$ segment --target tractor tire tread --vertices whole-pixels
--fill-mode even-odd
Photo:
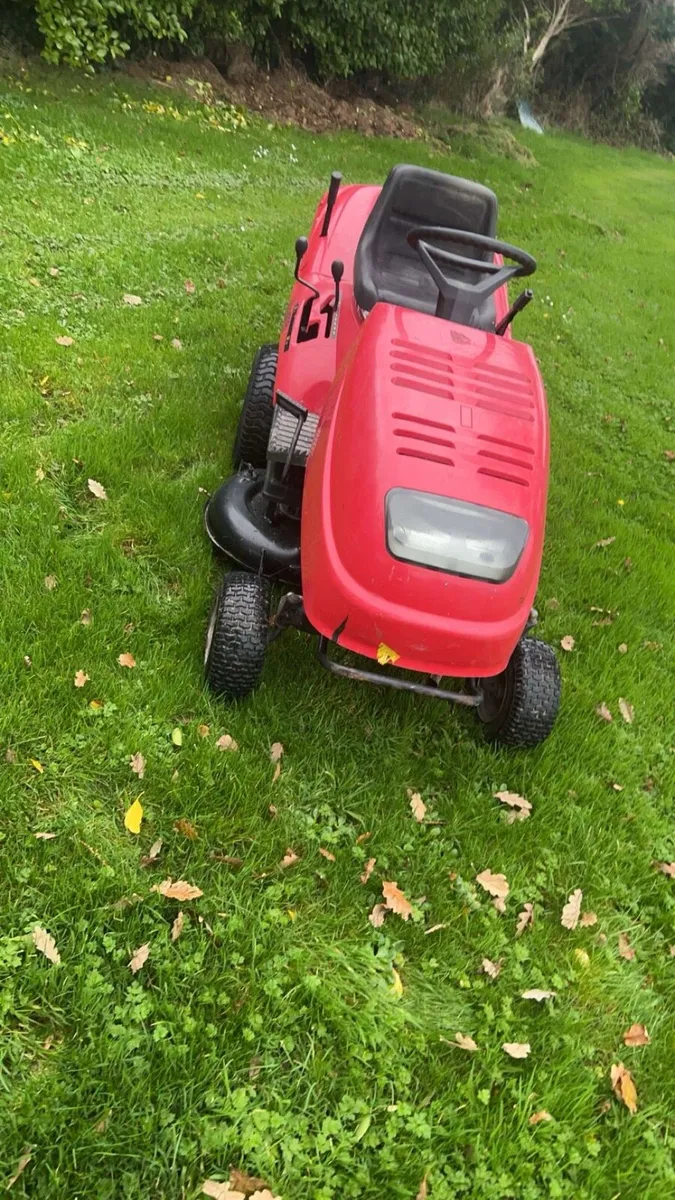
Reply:
[[[511,702],[506,714],[495,728],[487,727],[488,735],[501,744],[512,747],[533,747],[544,741],[552,731],[558,712],[561,693],[561,678],[557,659],[552,647],[542,640],[533,638],[523,638],[518,644],[507,669],[513,671]]]
[[[231,700],[243,699],[256,689],[260,681],[264,664],[268,632],[269,584],[261,577],[240,571],[231,571],[225,577],[215,599],[215,622],[205,669],[207,682],[211,690],[220,697]]]
[[[267,343],[259,348],[254,358],[240,415],[233,450],[233,461],[236,469],[244,462],[258,469],[266,465],[267,449],[273,416],[273,400],[278,358],[277,344]]]

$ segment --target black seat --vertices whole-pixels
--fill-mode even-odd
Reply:
[[[360,308],[367,313],[378,300],[431,314],[435,314],[438,289],[416,250],[407,244],[406,235],[412,229],[424,225],[460,229],[495,238],[497,217],[497,198],[491,190],[479,183],[417,166],[401,164],[392,168],[365,225],[357,247],[354,266],[354,294]],[[470,324],[490,332],[495,328],[495,304],[493,295],[473,314]],[[476,259],[491,260],[492,255],[462,245],[445,242],[442,247]],[[446,268],[448,275],[477,282],[477,274],[456,268]]]

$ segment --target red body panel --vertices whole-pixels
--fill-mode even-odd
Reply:
[[[525,626],[536,591],[544,536],[548,474],[548,421],[545,396],[532,350],[508,335],[501,337],[398,306],[379,304],[364,318],[355,305],[352,288],[353,257],[358,238],[380,188],[344,187],[339,194],[327,238],[320,238],[326,199],[319,205],[300,272],[321,294],[308,306],[309,291],[295,283],[280,340],[277,387],[320,415],[319,431],[307,468],[302,510],[301,559],[305,610],[313,627],[330,638],[340,628],[339,644],[374,659],[382,641],[399,653],[398,666],[439,675],[488,677],[504,669]],[[398,561],[386,549],[385,496],[393,486],[435,493],[512,513],[527,520],[530,534],[513,577],[498,585]],[[329,264],[338,257],[345,263],[337,325],[330,307],[335,291]],[[504,288],[496,296],[497,320],[507,311],[508,299]]]

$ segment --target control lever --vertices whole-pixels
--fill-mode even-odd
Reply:
[[[334,309],[334,318],[337,318],[340,299],[340,283],[344,273],[344,263],[340,260],[334,260],[331,265],[331,273],[335,286]]]
[[[514,319],[516,315],[524,309],[530,302],[533,298],[533,291],[530,289],[525,289],[517,298],[509,310],[495,328],[495,334],[501,336]]]
[[[295,244],[296,264],[295,262],[294,279],[310,290],[313,294],[314,299],[318,299],[320,294],[318,290],[305,280],[300,277],[299,272],[301,261],[308,249],[308,239],[304,236],[297,239]]]

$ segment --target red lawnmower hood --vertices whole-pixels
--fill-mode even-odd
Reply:
[[[534,356],[527,344],[380,302],[365,319],[324,413],[317,443],[308,468],[304,507],[302,543],[303,575],[312,580],[320,570],[326,585],[305,590],[305,604],[313,625],[330,636],[347,619],[340,643],[373,657],[381,640],[401,654],[400,665],[432,670],[487,674],[501,670],[528,615],[535,594],[544,533],[548,474],[548,424],[545,398]],[[396,560],[386,548],[385,501],[391,488],[404,488],[444,496],[516,515],[528,522],[529,535],[513,577],[498,585]]]

